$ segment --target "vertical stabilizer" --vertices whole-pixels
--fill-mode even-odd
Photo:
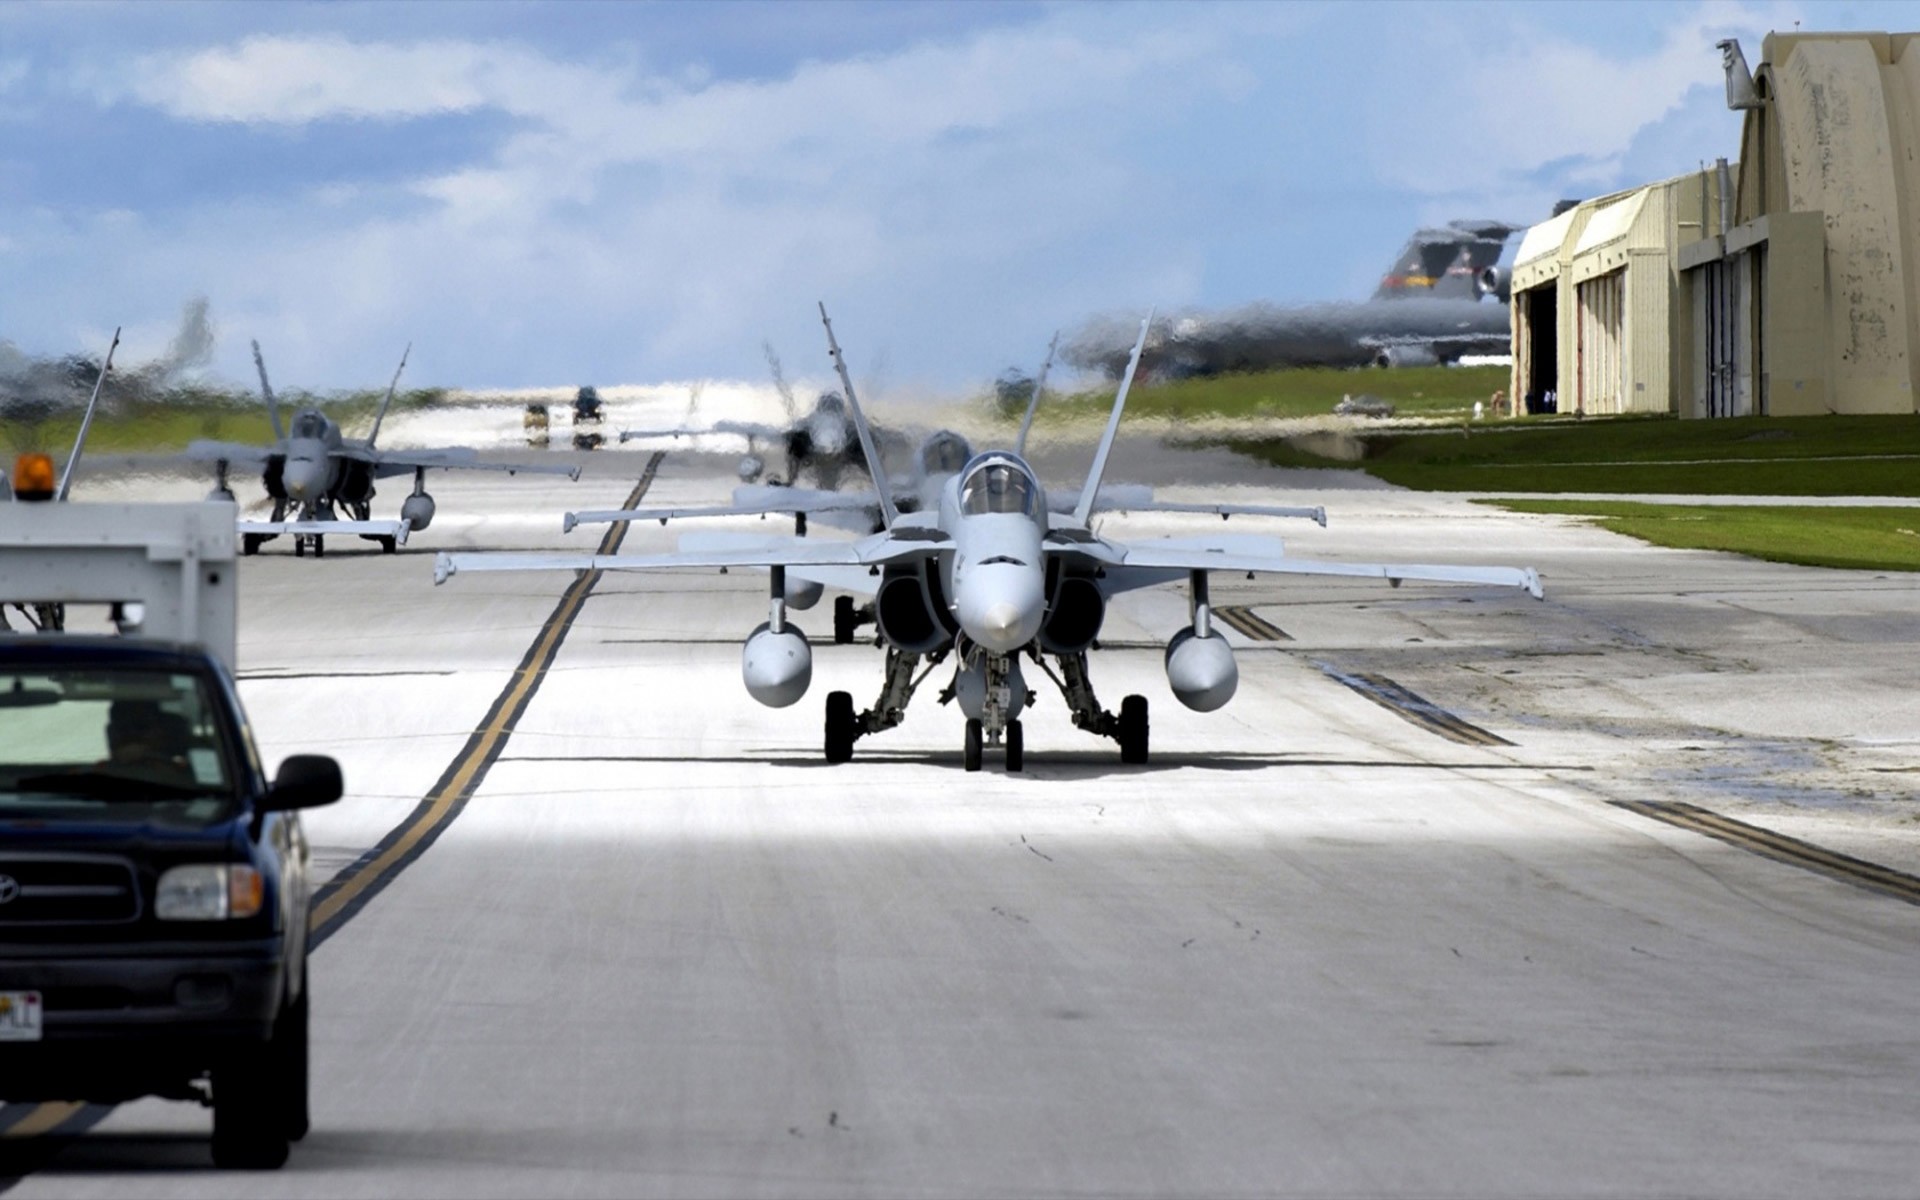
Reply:
[[[394,397],[398,381],[403,371],[410,353],[411,345],[408,343],[388,389],[367,440],[367,446],[372,449],[385,416]]]
[[[1051,341],[1042,367],[1035,381],[1033,392],[1016,438],[1015,453],[1024,457],[1026,442],[1059,340],[1059,334],[1056,330]]]
[[[1115,439],[1127,396],[1136,373],[1147,337],[1153,314],[1151,309],[1142,322],[1139,335],[1133,348],[1107,425],[1097,449],[1086,482],[1081,491],[1074,515],[1075,522],[1084,526],[1089,520],[1110,452]]]
[[[112,360],[120,339],[120,328],[116,327],[110,346],[91,394],[79,428],[73,450],[63,470],[55,496],[56,500],[63,501],[67,499],[75,470],[80,459],[104,382],[111,369]]]
[[[885,526],[890,528],[896,522],[898,515],[872,433],[859,404],[823,302],[819,302],[819,307],[829,343],[830,353],[841,382],[877,494]]]
[[[284,441],[286,436],[279,414],[277,400],[271,388],[260,347],[257,340],[252,340],[252,350],[264,399],[267,405],[271,424],[276,439]]]

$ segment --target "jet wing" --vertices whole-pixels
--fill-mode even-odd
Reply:
[[[354,535],[378,537],[392,537],[400,544],[404,544],[412,527],[405,520],[311,520],[273,522],[243,521],[237,522],[237,531],[242,534],[269,535]]]
[[[436,557],[436,584],[461,572],[494,571],[568,570],[635,571],[744,567],[874,567],[897,561],[927,557],[948,547],[951,541],[938,531],[924,530],[917,536],[900,537],[888,532],[855,541],[827,541],[798,537],[770,539],[759,545],[638,555],[599,555],[587,553],[517,553],[513,552],[441,553]]]
[[[664,429],[622,430],[618,438],[622,442],[646,438],[667,438],[696,437],[717,434],[729,434],[754,439],[776,439],[784,437],[789,431],[787,427],[745,421],[723,420],[706,427],[683,427]]]
[[[373,449],[362,446],[343,446],[336,453],[344,457],[371,464],[375,478],[387,478],[423,468],[488,470],[514,474],[521,473],[567,475],[571,479],[578,480],[580,469],[577,465],[487,462],[480,459],[476,450],[465,447],[396,451]]]
[[[763,489],[767,491],[786,491],[786,495],[768,498],[768,502],[755,501],[715,506],[669,506],[622,510],[594,510],[566,513],[563,517],[563,532],[569,532],[579,524],[642,520],[657,520],[663,524],[673,519],[749,516],[787,515],[839,511],[867,512],[878,504],[871,494],[840,493],[794,489]],[[860,532],[871,529],[870,522]]]
[[[183,453],[184,457],[193,461],[238,463],[264,467],[273,459],[284,457],[284,451],[277,447],[272,447],[205,440],[195,440],[189,444]]]
[[[1537,572],[1530,568],[1425,564],[1366,564],[1303,559],[1286,554],[1278,539],[1255,537],[1211,539],[1181,538],[1120,545],[1096,539],[1081,542],[1050,537],[1045,546],[1049,553],[1082,557],[1100,565],[1103,570],[1102,591],[1111,594],[1169,581],[1182,573],[1199,570],[1378,578],[1397,586],[1403,580],[1521,587],[1537,599],[1544,596]]]

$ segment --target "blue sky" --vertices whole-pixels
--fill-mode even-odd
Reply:
[[[1681,172],[1736,149],[1738,119],[1724,107],[1716,39],[1738,35],[1754,63],[1767,29],[1871,29],[1914,24],[1902,4],[1680,3],[894,4],[866,3],[0,4],[0,337],[35,355],[95,351],[115,324],[127,326],[130,361],[159,354],[190,296],[206,295],[220,334],[212,374],[245,380],[249,337],[265,346],[278,383],[319,388],[379,385],[410,340],[409,382],[482,388],[761,377],[766,340],[800,377],[825,372],[814,301],[826,300],[857,371],[903,392],[977,386],[1012,364],[1034,369],[1050,334],[1100,313],[1364,297],[1414,226],[1465,216],[1537,221],[1560,196],[1585,197]]]

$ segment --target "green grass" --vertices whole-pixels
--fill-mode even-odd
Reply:
[[[1328,414],[1344,394],[1373,395],[1393,403],[1399,416],[1467,416],[1475,401],[1487,402],[1493,392],[1508,387],[1510,369],[1500,366],[1432,367],[1385,370],[1373,369],[1304,368],[1141,385],[1137,383],[1128,396],[1128,418],[1294,418]],[[1063,425],[1107,415],[1114,400],[1114,387],[1108,386],[1043,401],[1036,423]],[[1015,410],[1008,418],[1016,424],[1023,413]]]
[[[1463,424],[1438,431],[1360,430],[1365,446],[1360,468],[1381,479],[1420,490],[1463,491],[1713,494],[1804,496],[1861,495],[1920,497],[1920,418],[1902,415],[1682,421],[1670,418],[1540,419]],[[1283,438],[1231,438],[1220,442],[1274,465],[1354,465],[1316,457]]]
[[[1603,528],[1666,547],[1728,551],[1777,562],[1850,569],[1920,571],[1920,509],[1905,507],[1815,507],[1666,505],[1625,502],[1504,500],[1485,502],[1513,511],[1590,517]]]
[[[190,441],[205,439],[263,445],[274,439],[265,405],[257,397],[184,390],[158,400],[120,399],[110,409],[105,396],[88,435],[88,453],[170,453],[184,449]],[[31,451],[47,452],[62,462],[74,443],[81,416],[80,408],[69,406],[39,420],[11,420],[0,433],[0,447],[13,454]],[[283,423],[299,407],[314,402],[349,431],[365,432],[385,393],[368,391],[326,396],[291,393],[280,397]],[[445,397],[442,389],[420,389],[396,394],[392,411],[398,412],[427,406]]]

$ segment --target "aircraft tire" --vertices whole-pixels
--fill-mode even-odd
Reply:
[[[392,554],[397,552],[397,540],[395,536],[383,536],[378,537],[379,543],[384,554]]]
[[[970,719],[966,721],[963,751],[963,761],[964,769],[969,772],[978,772],[982,765],[982,751],[983,737],[981,720]]]
[[[838,645],[847,645],[854,641],[856,629],[855,606],[853,597],[843,595],[835,598],[834,607],[834,642]]]
[[[835,764],[849,762],[853,756],[853,747],[856,736],[856,722],[851,695],[843,690],[828,693],[826,700],[824,749],[826,761]]]
[[[1128,764],[1144,764],[1148,762],[1149,752],[1149,735],[1148,702],[1143,695],[1133,694],[1125,697],[1122,702],[1118,730],[1122,762]]]
[[[323,535],[315,534],[312,539],[313,543],[314,555],[317,559],[324,556],[324,544]]]
[[[302,535],[296,535],[294,543],[294,553],[295,557],[305,557],[306,538]]]
[[[258,553],[262,540],[261,536],[256,534],[243,534],[241,540],[241,551],[244,556],[252,556]]]
[[[1005,770],[1010,773],[1022,773],[1024,766],[1024,746],[1023,727],[1020,721],[1016,720],[1009,723],[1005,737]]]

